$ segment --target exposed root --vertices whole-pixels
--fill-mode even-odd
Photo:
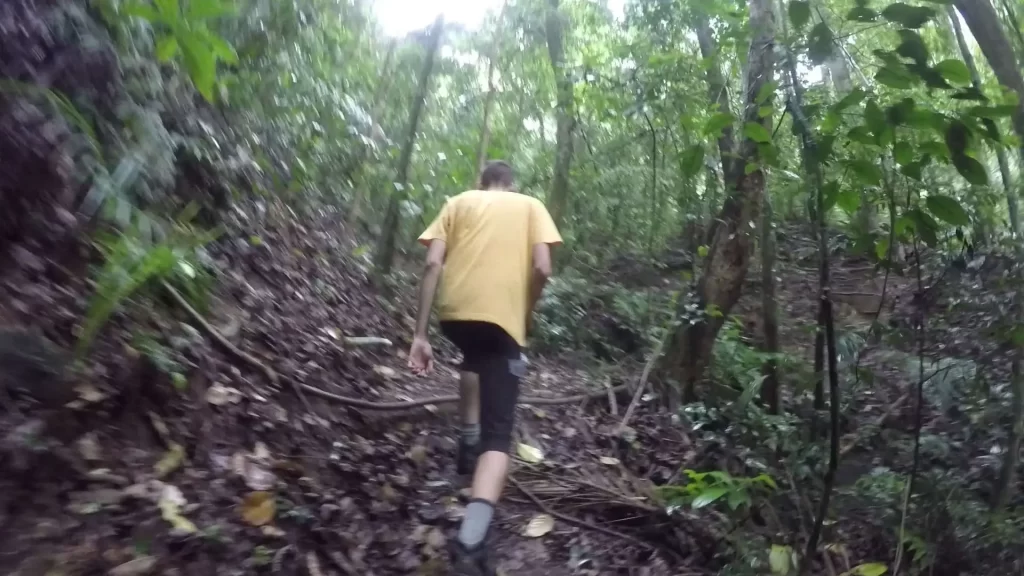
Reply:
[[[264,373],[266,377],[274,387],[278,387],[280,379],[277,373],[267,365],[237,347],[212,326],[186,301],[183,296],[166,281],[162,281],[162,285],[176,303],[189,314],[190,318],[197,324],[209,335],[213,338],[215,342],[234,356]],[[291,383],[296,393],[309,413],[315,414],[300,385],[293,381]]]
[[[196,325],[213,339],[222,349],[235,358],[264,373],[268,380],[276,386],[283,380],[289,383],[310,413],[314,413],[303,392],[340,404],[366,410],[383,411],[397,411],[424,407],[434,405],[457,403],[460,398],[456,395],[443,396],[406,401],[384,402],[377,402],[337,395],[309,385],[298,382],[279,374],[258,359],[242,350],[233,344],[199,314],[172,286],[164,281],[163,286],[178,306],[182,308]],[[627,385],[619,385],[608,390],[565,397],[542,398],[538,397],[523,397],[519,399],[519,404],[536,406],[573,404],[584,400],[600,398],[610,393],[617,393],[627,389]]]

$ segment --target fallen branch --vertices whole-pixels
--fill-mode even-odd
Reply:
[[[651,544],[612,529],[601,526],[567,515],[558,512],[552,509],[523,486],[519,482],[513,475],[509,475],[508,480],[516,489],[527,497],[545,513],[555,518],[576,526],[595,531],[610,536],[624,540],[630,543],[652,551],[657,551],[660,549]]]
[[[267,365],[237,347],[211,325],[188,303],[183,296],[166,281],[161,281],[162,285],[176,303],[205,331],[223,348],[236,357],[264,373],[266,377],[274,387],[278,387],[280,379],[277,373]],[[301,387],[292,381],[292,387],[309,413],[315,414]]]
[[[643,392],[646,388],[648,379],[652,371],[655,364],[662,354],[665,345],[669,337],[667,332],[659,344],[657,349],[645,366],[631,401],[623,417],[622,421],[617,428],[615,434],[619,436],[625,429],[642,396]]]
[[[212,338],[215,343],[235,358],[262,372],[273,385],[278,386],[282,380],[287,381],[293,388],[308,410],[313,412],[304,392],[320,398],[344,405],[367,410],[388,411],[406,410],[434,405],[450,404],[459,402],[459,395],[452,395],[405,401],[377,402],[338,395],[291,379],[276,372],[258,359],[242,350],[233,344],[208,322],[169,284],[164,281],[163,286],[173,299],[188,315],[195,324]],[[524,405],[544,406],[571,404],[590,399],[600,398],[609,393],[617,393],[626,389],[628,385],[619,385],[608,390],[565,397],[544,398],[540,397],[521,397],[517,403]]]

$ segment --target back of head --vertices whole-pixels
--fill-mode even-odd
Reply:
[[[509,163],[502,160],[495,160],[487,162],[481,174],[480,181],[480,187],[484,190],[502,190],[513,191],[515,186],[513,170]]]

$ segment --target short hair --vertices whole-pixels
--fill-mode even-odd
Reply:
[[[514,175],[512,167],[508,162],[501,160],[492,160],[486,164],[481,174],[480,181],[481,188],[488,189],[498,186],[511,187],[514,183]]]

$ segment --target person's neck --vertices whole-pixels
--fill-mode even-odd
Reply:
[[[505,192],[514,192],[513,188],[512,186],[499,185],[483,188],[484,191]]]

